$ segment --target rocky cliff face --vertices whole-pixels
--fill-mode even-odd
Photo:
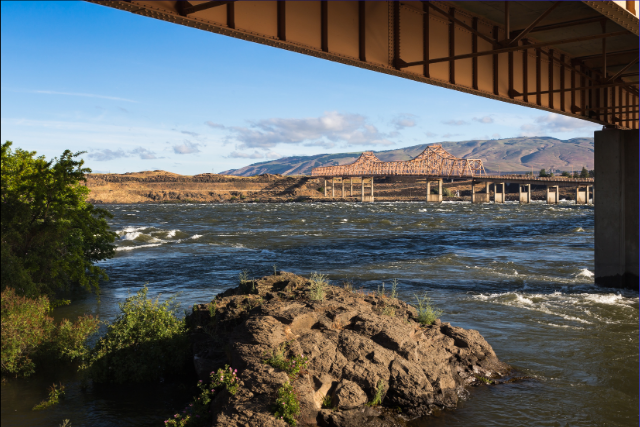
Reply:
[[[201,378],[227,363],[238,370],[242,384],[237,395],[221,392],[213,401],[214,425],[237,426],[286,426],[285,422],[272,416],[272,407],[278,389],[290,379],[286,373],[264,363],[275,350],[286,349],[285,357],[302,354],[308,357],[308,367],[291,381],[301,404],[300,425],[348,426],[368,424],[382,426],[403,424],[409,419],[430,414],[434,410],[455,407],[460,398],[467,394],[467,387],[489,378],[499,378],[509,371],[509,366],[499,361],[492,348],[477,331],[467,330],[437,321],[433,325],[425,326],[417,322],[415,308],[395,298],[328,286],[323,300],[311,300],[308,279],[288,273],[281,273],[226,291],[210,303],[195,306],[191,319],[196,331],[194,338],[195,366]],[[364,405],[374,400],[377,393],[382,398],[380,407]]]

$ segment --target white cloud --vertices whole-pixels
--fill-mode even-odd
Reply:
[[[451,138],[456,136],[460,136],[463,134],[455,133],[447,133],[442,135],[442,137],[446,139]]]
[[[521,133],[520,136],[536,136],[547,135],[560,132],[570,132],[581,131],[592,132],[599,129],[599,125],[586,121],[575,118],[552,113],[548,113],[547,115],[539,116],[535,118],[533,123],[526,123],[520,126]]]
[[[416,122],[415,118],[416,116],[412,114],[402,114],[397,117],[391,121],[392,124],[397,130],[401,130],[407,127],[412,127],[416,126]]]
[[[199,143],[194,143],[188,140],[184,140],[183,144],[174,145],[172,146],[174,153],[179,154],[190,154],[199,153],[200,151],[199,147],[203,145]]]
[[[212,128],[217,129],[225,129],[226,127],[224,125],[215,123],[210,121],[206,121],[205,124]]]
[[[248,127],[229,127],[234,137],[240,144],[239,148],[260,148],[265,149],[274,147],[279,144],[294,144],[330,142],[343,142],[349,145],[390,145],[394,144],[388,138],[398,134],[394,133],[387,134],[380,132],[376,127],[368,123],[363,115],[355,114],[344,114],[333,111],[324,113],[320,118],[291,119],[273,118],[254,122]]]
[[[138,148],[131,150],[130,153],[133,154],[138,155],[140,159],[146,160],[157,159],[159,159],[158,158],[155,153],[149,150],[142,147],[138,147]]]
[[[429,138],[437,137],[438,135],[438,134],[430,132],[431,131],[428,131],[424,134]]]
[[[123,149],[113,150],[107,149],[98,150],[90,153],[86,156],[91,159],[97,161],[108,161],[116,159],[125,157],[129,157],[127,153]]]
[[[463,120],[448,120],[446,121],[442,121],[443,124],[454,126],[459,126],[466,125],[469,123]]]
[[[265,157],[264,154],[259,153],[258,151],[254,151],[253,153],[247,153],[239,151],[234,151],[230,153],[228,157],[232,158],[236,158],[257,159],[261,159]]]
[[[265,155],[266,158],[273,159],[278,159],[284,157],[284,156],[278,153],[271,151]]]
[[[494,119],[492,117],[488,116],[483,116],[485,117],[474,117],[473,120],[479,122],[479,123],[488,124],[494,123]]]

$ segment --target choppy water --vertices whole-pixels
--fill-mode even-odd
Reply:
[[[148,281],[152,295],[180,293],[179,300],[185,307],[211,299],[217,293],[236,284],[239,271],[246,269],[257,278],[276,268],[305,275],[318,270],[337,282],[348,279],[370,290],[397,277],[403,299],[412,300],[414,293],[426,290],[445,313],[441,318],[461,327],[478,329],[494,348],[499,357],[533,379],[517,383],[474,388],[468,401],[438,418],[420,421],[415,425],[444,426],[594,426],[638,426],[638,295],[631,292],[596,287],[593,282],[593,207],[566,204],[544,205],[444,203],[436,206],[422,203],[316,204],[117,205],[107,207],[116,215],[111,224],[120,236],[116,258],[103,263],[112,279],[102,287],[103,295],[99,306],[91,297],[59,310],[56,316],[70,316],[87,311],[110,321],[117,313],[117,304]],[[77,374],[51,369],[29,380],[10,380],[2,388],[2,425],[52,426],[69,417],[74,426],[157,425],[188,399],[191,388],[177,383],[135,387],[82,387]],[[55,380],[67,383],[68,398],[55,408],[36,413],[29,409],[46,395],[46,386]]]

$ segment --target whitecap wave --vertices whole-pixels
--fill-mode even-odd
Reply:
[[[576,276],[577,277],[584,277],[589,278],[594,277],[594,273],[589,270],[586,268],[585,268],[579,272]]]
[[[134,246],[130,246],[118,247],[117,246],[116,251],[129,251],[137,249],[160,246],[166,242],[162,242],[160,243],[155,243],[142,245]]]
[[[203,236],[202,235],[196,234],[192,236],[189,238],[194,240],[199,238]]]

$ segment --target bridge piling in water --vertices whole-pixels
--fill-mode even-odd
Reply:
[[[522,204],[526,204],[531,203],[531,184],[519,184],[519,202]]]
[[[443,200],[443,179],[439,178],[440,179],[426,178],[426,203],[441,203]],[[431,182],[438,182],[438,194],[431,194]]]
[[[506,184],[503,182],[499,183],[494,183],[494,203],[505,203],[506,199],[505,194],[505,190]],[[502,186],[501,187],[501,191],[499,193],[498,189],[498,185]]]
[[[476,204],[483,203],[490,203],[490,186],[491,182],[485,182],[485,193],[476,193],[475,190],[476,181],[472,179],[472,185],[471,183],[472,193],[472,203]]]
[[[546,203],[549,204],[558,204],[559,202],[559,186],[555,185],[556,186],[546,186]],[[550,191],[553,189],[555,191]]]

